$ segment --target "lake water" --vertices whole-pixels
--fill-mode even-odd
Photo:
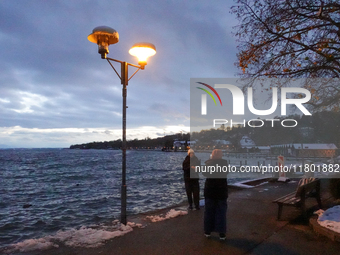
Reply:
[[[21,242],[28,239],[37,238],[55,234],[58,230],[76,229],[82,226],[105,225],[120,217],[121,160],[122,156],[121,151],[115,150],[80,150],[58,149],[5,149],[0,151],[0,250],[10,244]],[[172,206],[186,201],[183,179],[182,163],[187,152],[133,151],[127,151],[127,214],[131,215]],[[203,162],[209,158],[210,153],[196,153]],[[203,179],[200,191],[203,193]],[[235,182],[236,178],[228,181]]]

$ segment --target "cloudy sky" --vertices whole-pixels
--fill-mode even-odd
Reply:
[[[236,39],[233,35],[233,28],[237,23],[236,18],[229,13],[233,1],[186,1],[180,0],[176,1],[104,0],[99,1],[71,0],[59,1],[29,0],[1,0],[0,6],[0,147],[68,147],[73,144],[121,139],[122,113],[122,100],[120,80],[106,61],[101,59],[97,51],[97,45],[89,42],[87,37],[95,27],[105,25],[114,28],[119,34],[120,42],[110,46],[109,57],[136,64],[135,58],[129,55],[128,51],[133,44],[139,42],[152,42],[156,47],[158,53],[149,60],[145,70],[139,72],[129,81],[127,103],[127,139],[154,137],[189,131],[190,121],[190,78],[199,78],[236,77],[238,71],[234,65],[236,58]],[[135,71],[130,67],[130,74]]]

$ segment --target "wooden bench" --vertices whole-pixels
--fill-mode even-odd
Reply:
[[[321,204],[320,191],[320,181],[321,180],[317,179],[315,180],[310,182],[302,185],[298,187],[296,191],[275,200],[272,202],[278,204],[278,212],[277,219],[280,220],[282,212],[282,208],[284,205],[289,206],[301,207],[301,211],[304,217],[306,217],[306,206],[305,204],[306,198],[311,197],[315,197],[317,201],[319,208],[323,207],[322,206]]]

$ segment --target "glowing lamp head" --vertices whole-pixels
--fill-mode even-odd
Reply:
[[[144,67],[147,63],[147,58],[156,54],[156,49],[154,45],[150,43],[135,43],[129,51],[130,54],[138,58],[138,64],[141,65],[142,69],[144,68]]]
[[[112,28],[105,26],[100,26],[93,29],[92,34],[89,35],[88,38],[89,41],[97,44],[98,46],[98,53],[102,55],[100,56],[104,59],[106,58],[106,54],[110,53],[109,52],[108,46],[111,44],[116,44],[119,40],[119,35],[117,31]]]

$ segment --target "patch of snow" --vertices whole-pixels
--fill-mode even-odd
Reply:
[[[121,236],[133,230],[132,227],[121,224],[120,228],[114,231],[110,231],[104,230],[81,227],[79,230],[73,229],[65,231],[58,231],[56,235],[50,237],[50,240],[65,242],[66,246],[79,247],[97,247],[102,245],[104,241],[116,237]]]
[[[144,226],[142,224],[138,223],[139,224],[132,222],[127,222],[127,225],[133,228],[136,227],[140,228],[144,228]]]
[[[46,238],[40,238],[38,239],[29,239],[10,246],[9,248],[9,252],[11,253],[15,251],[23,252],[27,252],[37,250],[44,250],[49,249],[54,247],[57,248],[60,246],[50,241]]]
[[[247,185],[240,182],[239,183],[235,183],[230,185],[231,186],[237,187],[245,189],[254,188],[254,186]]]
[[[254,182],[266,179],[267,178],[258,178],[256,179],[252,179],[246,180],[239,182],[228,185],[230,186],[237,187],[245,189],[253,188],[259,186],[266,184],[268,184],[268,181],[264,181],[259,183],[260,184],[254,185],[246,184],[249,183],[254,183]]]
[[[327,209],[326,211],[320,210],[319,210],[314,213],[318,215],[318,223],[322,226],[331,230],[335,232],[340,233],[340,205]]]
[[[79,229],[71,229],[63,231],[59,231],[54,235],[50,235],[42,238],[36,239],[29,239],[19,243],[13,244],[7,247],[6,252],[10,253],[17,252],[27,252],[37,250],[44,250],[52,248],[57,248],[59,247],[58,243],[63,243],[68,246],[75,247],[82,247],[89,248],[98,247],[104,244],[105,241],[119,236],[122,236],[132,231],[135,226],[141,228],[144,226],[141,224],[137,224],[132,222],[128,222],[127,225],[122,224],[117,220],[112,222],[114,226],[112,227],[106,227],[100,226],[101,229],[97,228],[89,228],[84,226]]]
[[[164,216],[166,217],[163,217],[159,215],[151,216],[147,216],[146,218],[151,220],[151,222],[157,222],[162,221],[173,218],[177,217],[181,215],[186,215],[189,213],[186,211],[177,211],[173,209],[172,209]]]

